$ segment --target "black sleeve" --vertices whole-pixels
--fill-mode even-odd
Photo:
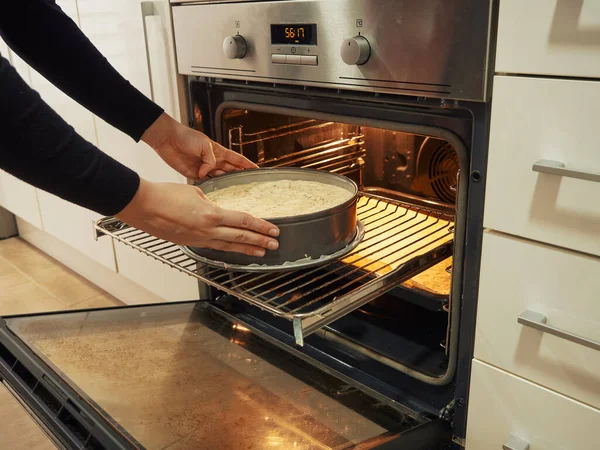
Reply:
[[[3,2],[0,12],[0,35],[16,54],[61,90],[89,110],[110,124],[138,141],[149,126],[156,120],[163,110],[135,88],[117,72],[93,45],[70,18],[56,5],[54,0],[15,0]]]
[[[137,174],[102,152],[93,145],[84,139],[41,99],[38,93],[30,88],[5,58],[0,55],[0,168],[33,185],[56,195],[64,199],[105,215],[114,215],[121,211],[130,201],[137,191],[140,181]]]

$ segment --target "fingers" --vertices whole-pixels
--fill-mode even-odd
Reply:
[[[230,163],[226,162],[221,162],[216,164],[218,165],[206,175],[213,177],[221,175],[227,173],[239,171],[244,170],[244,168],[236,166]]]
[[[276,250],[278,247],[278,242],[274,239],[259,233],[254,232],[246,229],[226,227],[221,226],[216,229],[213,235],[216,240],[223,241],[235,244],[242,244],[249,245],[255,248],[263,249]]]
[[[218,162],[213,170],[221,170],[225,172],[232,172],[237,171],[244,170],[243,168],[239,167],[227,162]]]
[[[206,175],[209,177],[216,177],[222,175],[226,173],[226,171],[219,169],[213,169]]]
[[[253,217],[249,214],[237,211],[227,210],[222,210],[222,214],[221,224],[226,226],[250,230],[265,235],[275,237],[279,236],[279,229],[274,225],[264,220]]]
[[[237,167],[243,169],[247,169],[258,168],[258,166],[240,154],[226,148],[220,145],[215,143],[214,145],[219,145],[218,151],[221,153],[220,158],[223,162],[220,166],[223,166],[223,163],[228,163],[232,166]],[[223,169],[229,171],[231,170]]]
[[[208,172],[206,176],[210,177],[214,177],[222,175],[229,172],[234,172],[244,170],[243,168],[235,166],[229,163],[225,162],[220,162],[222,163],[218,163],[216,167],[214,168],[209,172]]]
[[[208,247],[209,246],[214,249],[223,251],[239,253],[257,257],[263,257],[265,254],[265,250],[261,248],[246,244],[236,243],[226,241],[214,240],[208,243]]]
[[[216,164],[216,159],[213,151],[213,142],[209,139],[207,139],[208,145],[207,149],[202,154],[202,163],[199,169],[198,173],[198,177],[201,179],[205,177],[212,170],[213,170]],[[215,145],[219,144],[214,143]]]

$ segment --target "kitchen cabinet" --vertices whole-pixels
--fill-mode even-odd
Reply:
[[[499,6],[499,16],[496,61],[496,73],[547,75],[570,77],[600,78],[600,3],[596,0],[501,0]]]
[[[116,69],[137,88],[160,104],[167,112],[177,119],[185,118],[179,108],[183,92],[181,81],[176,75],[169,2],[141,2],[137,0],[101,2],[94,0],[59,0],[57,3],[65,13],[73,19]],[[31,224],[112,270],[168,300],[193,299],[199,296],[198,284],[192,278],[165,268],[162,264],[148,258],[140,259],[136,253],[119,246],[115,249],[110,239],[93,240],[92,223],[99,218],[98,214],[67,202],[53,195],[36,189],[0,171],[0,204]],[[62,92],[13,54],[13,64],[21,75],[79,134],[116,159],[135,170],[144,178],[155,181],[186,182],[184,178],[170,168],[145,143],[137,143],[85,109]]]
[[[112,243],[104,240],[96,242],[92,230],[92,223],[101,217],[98,214],[76,205],[70,203],[44,191],[38,190],[39,206],[44,231],[61,240],[112,270],[116,270],[113,247]],[[31,85],[51,107],[83,137],[90,142],[96,144],[96,135],[94,119],[92,114],[57,88],[40,74],[31,68]],[[66,14],[77,23],[78,21],[77,5],[75,0],[59,0],[57,3]]]
[[[600,101],[600,82],[520,77],[496,76],[494,82],[486,189],[484,227],[578,251],[600,256],[600,160],[597,149],[597,136],[598,122],[597,105]]]
[[[37,192],[35,188],[5,172],[0,169],[0,205],[13,213],[23,218],[32,224],[38,227],[42,228],[42,221],[39,210]],[[6,43],[0,40],[0,53],[11,62],[20,75],[27,83],[31,84],[30,72],[29,68],[20,58],[10,51]]]
[[[597,300],[600,289],[600,258],[560,249],[487,230],[484,234],[474,357],[478,359],[600,409],[600,304]],[[547,325],[554,328],[546,332],[518,322],[519,318],[543,319],[541,315],[546,317]],[[573,334],[597,343],[595,349],[580,342],[573,342]],[[562,334],[558,336],[551,334],[556,330]]]
[[[10,60],[9,51],[8,47],[5,42],[1,39],[0,40],[0,54],[5,58]]]
[[[600,410],[591,407],[476,360],[473,364],[471,379],[466,450],[501,450],[501,448],[539,450],[593,450],[598,448],[598,430],[600,426]],[[502,446],[512,438],[513,442],[517,440],[523,442],[523,446]]]
[[[130,247],[120,243],[115,243],[115,249],[119,265],[119,272],[123,274],[130,280],[156,295],[165,301],[175,301],[196,300],[200,297],[198,280],[186,274],[182,273],[163,263],[150,258],[146,255]],[[144,298],[139,298],[129,304],[148,303]],[[104,240],[112,240],[106,236]],[[124,268],[123,264],[128,264]]]
[[[167,86],[177,70],[168,63],[166,47],[168,43],[164,38],[165,30],[160,28],[159,16],[150,16],[146,18],[148,34],[152,38],[146,39],[142,14],[142,5],[139,0],[115,0],[100,2],[93,0],[78,0],[80,21],[82,30],[114,67],[122,75],[135,87],[148,97],[161,97],[154,100],[172,114],[176,109],[176,98],[171,90]],[[136,144],[130,138],[101,119],[97,117],[96,124],[98,144],[101,149],[129,167],[135,170],[143,177],[152,181],[186,182],[184,178],[165,164],[152,149],[142,142]],[[149,50],[154,71],[150,72],[146,52],[146,43]],[[151,85],[160,87],[151,89],[150,77],[156,82]]]
[[[42,221],[38,204],[37,190],[32,186],[22,181],[3,171],[0,171],[0,205],[14,214],[22,218],[33,225],[40,228],[42,227]]]
[[[502,0],[500,9],[486,185],[483,244],[477,312],[476,337],[470,387],[466,449],[509,448],[590,450],[597,448],[597,430],[600,425],[600,334],[598,301],[600,258],[600,176],[600,159],[596,150],[597,105],[600,95],[600,4],[592,1],[546,0]]]
[[[43,191],[39,191],[39,201],[44,227],[44,231],[58,238],[67,244],[112,270],[116,270],[116,266],[113,247],[112,243],[94,239],[93,223],[102,216],[94,212],[70,203]]]
[[[114,0],[101,2],[94,0],[78,0],[79,19],[82,30],[115,68],[135,87],[162,106],[167,112],[176,118],[180,118],[178,89],[171,31],[169,2],[141,2],[137,0]],[[172,270],[166,270],[163,264],[149,258],[140,258],[136,252],[116,244],[115,253],[119,273],[136,282],[165,299],[174,300],[193,299],[199,296],[198,283],[191,277]],[[101,149],[140,174],[143,178],[153,181],[185,183],[186,179],[166,165],[151,148],[142,142],[136,144],[127,136],[106,123],[101,118],[96,118],[96,135]]]

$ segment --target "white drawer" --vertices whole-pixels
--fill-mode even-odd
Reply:
[[[500,5],[496,60],[496,72],[523,74],[535,74],[588,77],[600,77],[600,2],[594,0],[501,0]]]
[[[509,233],[600,256],[600,182],[591,181],[532,171],[533,165],[540,160],[562,161],[568,168],[600,173],[599,128],[600,82],[591,82],[496,76],[493,94],[484,226]]]
[[[596,450],[598,446],[598,430],[600,426],[600,411],[575,401],[478,361],[473,361],[470,389],[466,443],[466,450],[502,450],[505,442],[512,435],[530,444],[529,450]]]
[[[484,235],[481,268],[474,357],[591,405],[600,409],[600,263],[600,259],[555,248],[492,232],[486,231]],[[518,323],[518,317],[528,310],[543,314],[547,317],[547,324],[565,332],[575,334],[596,342],[596,349],[569,340],[565,338]]]

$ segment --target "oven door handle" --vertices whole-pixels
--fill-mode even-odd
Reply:
[[[154,92],[152,71],[150,59],[150,53],[149,44],[148,40],[147,19],[155,16],[156,14],[154,5],[153,1],[141,1],[141,9],[143,29],[143,33],[144,43],[146,55],[148,75],[149,80],[150,94],[150,98],[155,102]]]
[[[560,176],[595,182],[600,182],[600,173],[567,168],[563,162],[552,160],[540,160],[533,164],[532,170],[535,172]]]
[[[518,318],[518,323],[525,326],[553,335],[571,342],[579,344],[591,349],[600,351],[600,342],[589,339],[560,329],[547,324],[547,316],[541,313],[529,310],[525,310]]]

